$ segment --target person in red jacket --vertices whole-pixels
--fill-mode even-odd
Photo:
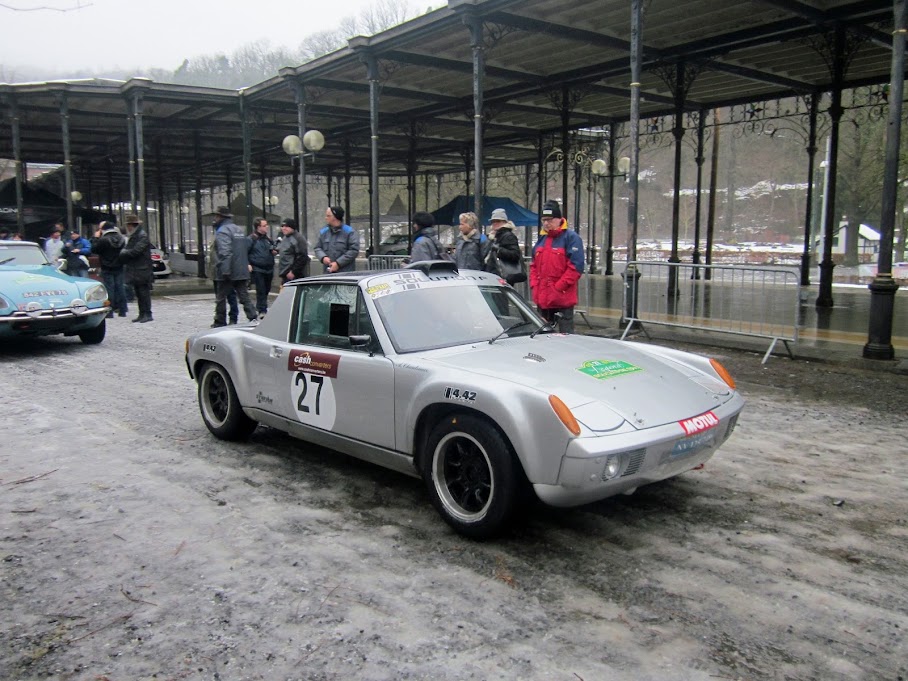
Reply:
[[[556,313],[560,313],[557,323],[558,330],[563,333],[574,333],[574,307],[578,301],[578,281],[584,270],[584,250],[581,237],[573,230],[568,229],[567,220],[563,218],[560,206],[557,201],[549,200],[543,205],[542,220],[544,232],[534,246],[529,278],[533,300],[543,318],[553,325],[556,321]]]

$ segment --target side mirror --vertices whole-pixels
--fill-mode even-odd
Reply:
[[[367,334],[363,334],[361,335],[350,335],[348,338],[350,342],[352,348],[360,348],[365,347],[369,345],[372,339],[371,335]]]

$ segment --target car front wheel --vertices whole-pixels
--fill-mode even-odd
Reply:
[[[212,434],[221,439],[234,441],[247,439],[258,425],[242,411],[234,386],[226,370],[218,364],[207,364],[202,370],[198,383],[198,398],[203,421]]]
[[[78,335],[81,341],[85,344],[98,344],[102,342],[106,334],[106,321],[102,320],[100,324],[90,329],[80,332]]]
[[[494,426],[472,414],[461,413],[449,415],[434,428],[429,438],[425,455],[422,459],[422,472],[433,504],[446,522],[462,535],[478,539],[494,536],[507,527],[518,505],[523,475],[510,446],[502,434]]]

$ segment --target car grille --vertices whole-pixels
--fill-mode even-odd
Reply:
[[[639,470],[645,458],[646,452],[646,448],[635,450],[627,453],[628,459],[628,466],[620,477],[624,477],[636,474]]]

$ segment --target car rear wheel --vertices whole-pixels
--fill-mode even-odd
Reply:
[[[461,413],[449,415],[435,427],[428,440],[425,455],[422,459],[422,472],[433,504],[446,522],[462,535],[478,539],[491,537],[507,527],[518,505],[523,475],[510,446],[504,437],[493,425],[474,415]]]
[[[212,434],[221,439],[234,441],[247,439],[258,425],[242,411],[234,386],[226,370],[218,364],[208,364],[202,369],[198,384],[198,398],[203,421]]]
[[[100,324],[90,329],[80,332],[78,335],[81,341],[85,344],[98,344],[102,342],[106,334],[106,321],[102,320]]]

